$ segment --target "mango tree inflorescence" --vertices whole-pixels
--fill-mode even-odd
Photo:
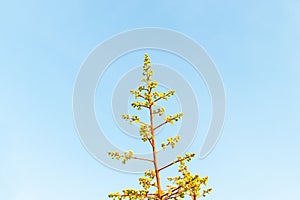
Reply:
[[[168,147],[174,148],[176,144],[179,140],[179,136],[170,137],[159,145],[156,144],[155,136],[155,132],[161,127],[168,124],[172,124],[179,120],[183,117],[183,112],[179,113],[167,115],[161,124],[156,125],[153,120],[156,115],[162,116],[165,112],[165,108],[161,107],[156,109],[154,107],[158,101],[167,100],[176,93],[173,89],[166,92],[162,92],[156,91],[158,84],[157,82],[152,80],[153,73],[151,62],[148,55],[145,54],[144,59],[142,83],[136,90],[131,90],[130,92],[135,98],[137,100],[130,105],[137,110],[147,109],[149,113],[149,122],[145,122],[140,119],[139,116],[131,116],[128,114],[123,114],[122,118],[131,124],[134,123],[138,124],[140,128],[139,130],[140,136],[142,141],[151,145],[153,157],[151,159],[135,156],[133,151],[131,150],[122,153],[118,152],[107,152],[114,159],[120,160],[125,164],[130,158],[153,163],[153,169],[146,170],[143,177],[139,177],[139,184],[141,185],[141,189],[125,189],[121,192],[110,193],[108,196],[115,200],[129,199],[130,200],[141,199],[156,200],[179,199],[183,199],[188,196],[192,199],[196,199],[202,197],[211,192],[212,188],[204,189],[202,187],[207,185],[208,177],[201,177],[197,174],[192,174],[188,169],[186,162],[189,162],[196,155],[193,153],[187,153],[182,156],[177,156],[174,161],[162,167],[158,166],[157,154],[160,150],[164,150]],[[176,164],[178,165],[178,175],[171,177],[167,177],[169,184],[162,186],[160,172]]]

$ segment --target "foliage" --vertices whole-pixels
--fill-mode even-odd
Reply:
[[[187,153],[183,156],[178,156],[172,163],[160,168],[158,166],[157,154],[159,150],[165,149],[169,146],[173,149],[180,138],[177,136],[167,138],[166,142],[162,142],[158,151],[155,138],[155,131],[162,126],[169,124],[173,124],[183,117],[183,113],[170,114],[164,118],[164,122],[156,126],[155,125],[153,119],[155,115],[163,116],[165,112],[165,108],[162,107],[155,110],[154,107],[158,101],[167,100],[176,93],[173,89],[167,92],[159,92],[153,90],[159,86],[157,82],[152,80],[153,71],[149,57],[146,53],[144,59],[142,84],[135,90],[131,90],[130,92],[135,98],[137,100],[130,105],[137,110],[147,109],[149,112],[149,123],[144,122],[137,116],[131,116],[128,114],[123,114],[122,118],[130,123],[130,124],[135,123],[140,126],[139,132],[143,142],[147,142],[152,146],[153,159],[148,159],[134,156],[134,154],[132,150],[123,153],[117,152],[109,152],[108,154],[114,159],[121,160],[125,164],[128,160],[133,159],[150,162],[153,163],[154,169],[145,170],[144,176],[139,178],[139,183],[143,189],[138,190],[134,189],[124,189],[121,194],[120,192],[110,193],[108,196],[114,200],[131,199],[129,200],[138,199],[158,200],[177,199],[182,199],[186,196],[190,196],[193,200],[206,195],[211,192],[212,188],[202,189],[202,185],[206,186],[209,177],[201,177],[197,174],[192,174],[188,169],[186,162],[189,162],[196,155],[193,153]],[[173,177],[168,177],[167,179],[170,183],[164,188],[162,187],[160,177],[160,172],[176,164],[178,164],[178,175]]]

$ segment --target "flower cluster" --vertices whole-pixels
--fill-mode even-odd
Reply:
[[[180,138],[178,135],[174,137],[167,138],[167,143],[163,142],[162,141],[161,146],[164,150],[167,146],[171,145],[172,148],[174,148],[177,142],[178,143]]]
[[[112,159],[116,159],[118,160],[122,159],[122,163],[125,164],[126,164],[127,161],[133,157],[133,152],[134,151],[130,150],[127,152],[123,152],[123,154],[120,154],[120,152],[108,152],[108,155],[111,156]]]
[[[143,77],[141,80],[144,85],[140,85],[136,90],[130,90],[130,94],[134,95],[135,99],[139,99],[138,101],[132,102],[131,106],[137,109],[137,110],[141,110],[144,106],[144,108],[149,108],[153,105],[156,105],[156,102],[162,99],[166,100],[170,97],[175,94],[175,90],[166,91],[168,92],[163,92],[153,91],[153,89],[157,88],[158,84],[156,81],[152,81],[152,76],[154,73],[149,56],[146,53],[144,59],[143,73]]]
[[[163,107],[161,107],[153,111],[154,116],[156,114],[158,114],[160,116],[164,115],[165,111],[165,108]]]
[[[140,127],[140,131],[139,131],[142,138],[141,138],[143,142],[145,142],[150,139],[151,139],[151,133],[150,126],[146,124],[141,124]]]
[[[195,154],[191,153],[193,154],[185,154],[185,156],[184,157],[178,156],[176,161],[174,162],[179,162],[178,172],[182,174],[181,175],[167,178],[174,184],[168,184],[167,188],[168,198],[174,199],[178,199],[186,197],[184,196],[186,195],[194,197],[199,197],[204,196],[212,191],[212,188],[204,189],[201,194],[201,186],[205,186],[207,185],[208,177],[206,176],[202,178],[197,174],[193,174],[189,171],[187,165],[186,167],[185,161],[190,162],[191,158],[195,156]]]
[[[123,113],[122,118],[127,121],[131,124],[134,122],[139,123],[140,121],[139,117],[137,116],[131,116],[128,114],[124,114]]]
[[[172,114],[168,116],[165,117],[165,121],[168,123],[174,124],[175,122],[176,121],[177,121],[183,117],[183,113],[181,112],[182,113],[177,113],[173,116]]]

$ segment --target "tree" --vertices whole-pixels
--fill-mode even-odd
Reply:
[[[211,192],[212,188],[202,189],[202,185],[206,186],[209,177],[201,177],[197,174],[192,174],[188,169],[186,162],[189,162],[196,155],[193,153],[187,153],[183,156],[179,156],[172,162],[163,167],[159,168],[158,164],[157,155],[158,151],[166,149],[168,147],[174,148],[176,144],[179,140],[179,136],[169,137],[166,142],[162,142],[158,150],[155,138],[155,131],[162,126],[169,124],[173,124],[182,118],[183,114],[182,112],[168,115],[161,124],[155,126],[153,118],[156,115],[162,116],[165,112],[165,108],[161,107],[155,110],[154,107],[158,101],[167,100],[176,93],[173,89],[166,92],[159,92],[154,89],[158,86],[157,82],[152,80],[153,73],[151,62],[148,55],[145,54],[144,59],[142,84],[135,90],[131,90],[130,92],[135,98],[137,100],[130,105],[137,110],[145,109],[149,111],[149,123],[141,121],[139,117],[134,115],[124,114],[123,113],[122,118],[130,123],[130,124],[135,123],[140,126],[140,135],[143,142],[147,142],[151,145],[153,157],[153,159],[149,159],[135,156],[132,150],[123,153],[117,152],[107,152],[114,159],[121,160],[125,164],[130,158],[153,163],[153,169],[146,170],[143,177],[139,177],[139,183],[143,188],[139,190],[133,189],[124,189],[121,194],[120,192],[111,193],[107,196],[115,200],[130,199],[166,200],[169,199],[182,199],[186,196],[190,196],[194,200]],[[178,170],[179,175],[167,178],[170,183],[164,189],[161,182],[160,172],[174,165],[179,163]]]

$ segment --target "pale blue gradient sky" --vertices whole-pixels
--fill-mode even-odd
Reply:
[[[153,26],[174,29],[193,38],[204,47],[217,65],[225,83],[227,98],[227,116],[222,136],[215,150],[204,161],[195,160],[191,166],[194,171],[211,177],[209,183],[215,190],[207,199],[245,200],[282,199],[299,199],[300,159],[300,105],[299,77],[300,55],[300,2],[295,0],[279,1],[193,1],[185,2],[176,0],[162,1],[136,1],[102,1],[95,2],[87,1],[0,1],[0,77],[1,83],[0,114],[0,199],[11,200],[58,200],[62,199],[83,200],[107,199],[106,193],[137,185],[137,175],[122,174],[101,165],[87,153],[77,137],[72,114],[72,96],[74,83],[81,64],[93,48],[111,35],[134,28]],[[197,152],[200,144],[192,146],[191,151]]]

